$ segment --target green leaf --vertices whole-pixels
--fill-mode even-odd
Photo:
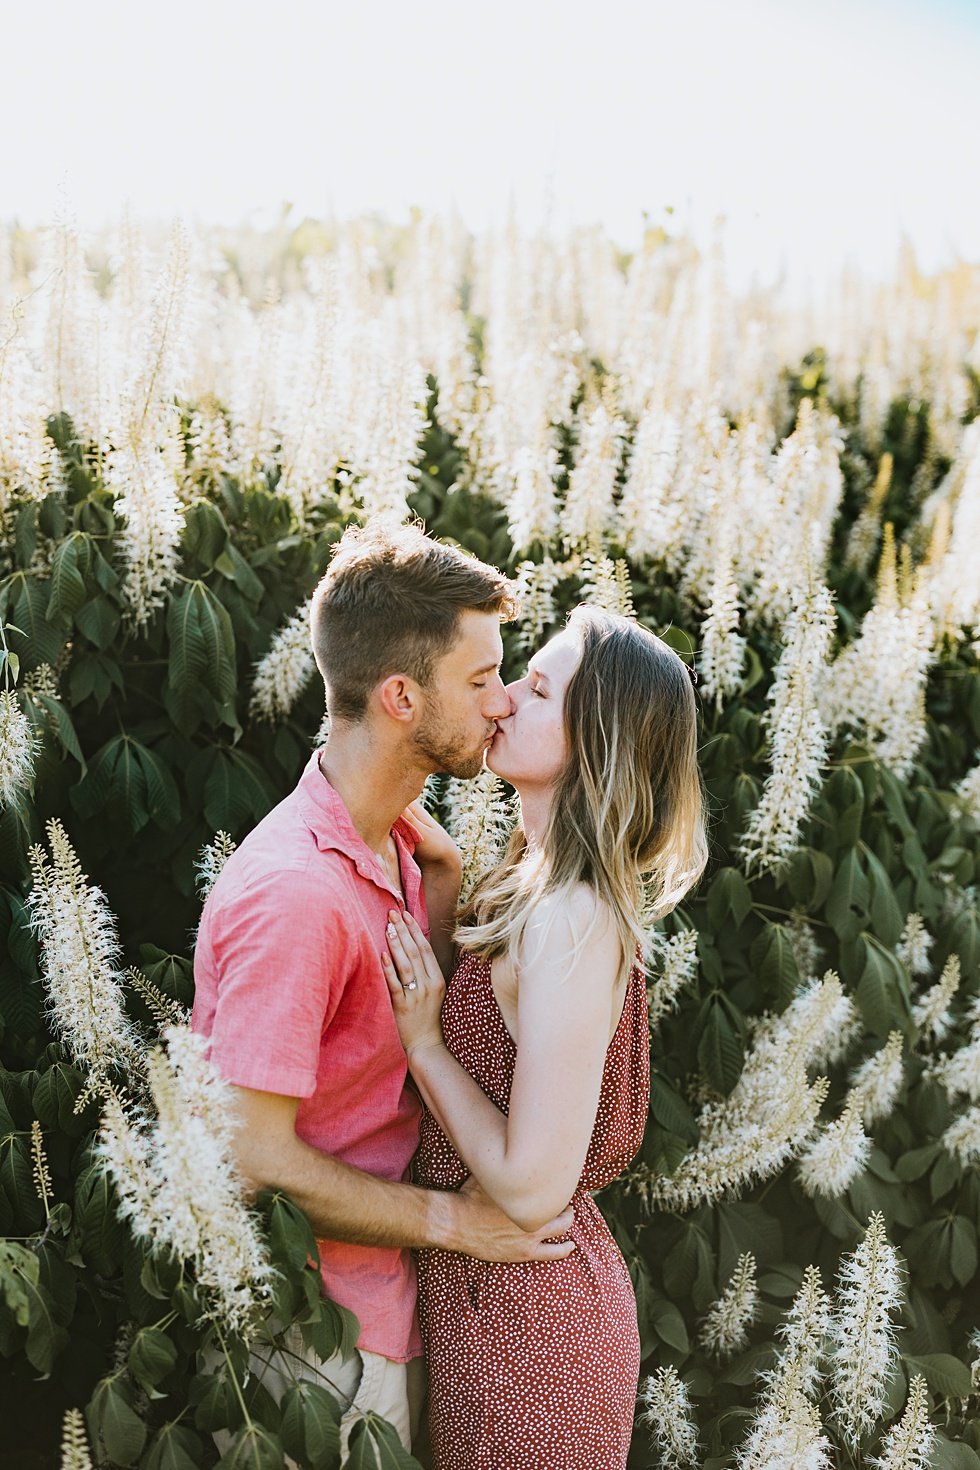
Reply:
[[[39,1373],[49,1374],[53,1371],[56,1360],[68,1344],[69,1336],[63,1325],[58,1320],[58,1313],[49,1292],[45,1289],[39,1272],[37,1284],[22,1278],[23,1286],[28,1298],[29,1314],[25,1352],[28,1360]]]
[[[137,1334],[132,1343],[129,1353],[129,1366],[135,1378],[146,1389],[153,1389],[172,1372],[177,1363],[178,1353],[175,1343],[162,1330],[152,1327],[144,1327]]]
[[[915,836],[915,827],[910,819],[905,804],[903,786],[887,767],[881,765],[879,774],[881,781],[883,798],[886,809],[898,827],[903,837]]]
[[[727,1095],[735,1085],[741,1073],[744,1057],[742,1046],[734,1031],[723,1003],[717,998],[713,998],[708,1006],[707,1017],[698,1045],[697,1053],[698,1063],[710,1085],[716,1092]]]
[[[107,1168],[99,1161],[87,1167],[79,1176],[76,1185],[74,1203],[74,1227],[83,1259],[100,1274],[109,1278],[118,1272],[124,1227],[117,1214],[118,1204]]]
[[[737,930],[753,906],[751,892],[743,875],[735,867],[723,867],[716,874],[708,894],[707,903],[708,916],[714,929],[719,930],[730,913],[734,919]]]
[[[980,1455],[969,1445],[961,1441],[953,1443],[939,1430],[934,1441],[929,1460],[929,1470],[980,1470]]]
[[[198,498],[191,502],[186,511],[182,540],[185,551],[194,557],[206,567],[211,568],[223,551],[228,539],[228,526],[218,506],[206,499]]]
[[[856,992],[856,1000],[869,1030],[879,1037],[886,1038],[892,1029],[900,1029],[908,1035],[912,1026],[906,976],[900,962],[872,936],[868,935],[863,939],[865,962]]]
[[[188,1427],[175,1421],[163,1426],[155,1436],[140,1463],[140,1470],[197,1470],[204,1463],[202,1439]]]
[[[757,980],[763,991],[774,998],[779,1008],[783,1009],[791,1000],[799,987],[801,979],[795,955],[786,928],[782,925],[767,921],[752,945],[750,951],[750,961]]]
[[[34,703],[45,711],[64,751],[72,756],[80,765],[84,774],[86,765],[71,717],[62,701],[57,697],[41,691],[34,691],[30,697]]]
[[[266,1201],[268,1235],[271,1256],[273,1263],[288,1270],[300,1270],[306,1267],[309,1261],[318,1259],[316,1242],[307,1217],[284,1194],[274,1193]]]
[[[239,831],[244,824],[259,822],[276,803],[277,793],[265,772],[254,757],[241,750],[218,746],[213,753],[211,768],[204,787],[204,812],[206,820],[213,830]]]
[[[656,1332],[662,1341],[684,1355],[690,1351],[690,1342],[686,1324],[680,1311],[673,1303],[661,1298],[653,1301],[649,1306],[649,1315]]]
[[[321,1359],[325,1359],[338,1352],[346,1359],[354,1352],[360,1331],[358,1320],[352,1312],[338,1305],[322,1295],[319,1274],[312,1271],[304,1274],[304,1281],[310,1283],[311,1293],[315,1297],[306,1316],[300,1319],[300,1330],[306,1345],[314,1350]]]
[[[211,1433],[224,1429],[236,1430],[243,1421],[242,1408],[229,1365],[224,1363],[211,1373],[199,1376],[191,1383],[191,1398],[195,1405],[194,1420],[196,1428]]]
[[[870,848],[862,844],[862,852],[870,881],[870,918],[875,932],[885,945],[894,946],[901,936],[904,918],[895,896],[894,888],[882,863]]]
[[[906,1152],[896,1162],[895,1171],[900,1179],[907,1182],[920,1178],[930,1169],[939,1155],[940,1147],[936,1142]]]
[[[115,604],[102,593],[85,602],[75,613],[75,625],[94,646],[100,650],[104,650],[110,647],[118,634],[121,622],[121,615]]]
[[[83,817],[93,817],[108,807],[110,819],[123,823],[134,836],[152,820],[164,828],[175,825],[180,817],[180,800],[177,786],[167,767],[160,757],[129,735],[124,733],[111,738],[93,757],[85,777],[72,791],[71,798],[76,809]]]
[[[235,691],[235,644],[233,630],[228,612],[205,584],[197,580],[171,601],[167,621],[170,655],[167,682],[176,690],[199,680],[221,702],[232,697]]]
[[[86,1409],[86,1417],[92,1443],[97,1446],[101,1440],[111,1460],[122,1466],[130,1466],[142,1450],[146,1437],[146,1426],[133,1409],[129,1396],[130,1391],[116,1374],[99,1381]]]
[[[256,604],[260,602],[265,593],[265,586],[252,567],[233,544],[229,542],[225,552],[216,566],[222,574],[232,580],[238,589],[247,600]]]
[[[836,842],[842,847],[852,847],[859,839],[865,803],[864,787],[857,773],[849,766],[842,766],[837,769],[825,786],[824,794],[834,810],[833,831]]]
[[[953,1218],[951,1224],[950,1265],[954,1279],[962,1287],[967,1286],[977,1273],[978,1260],[977,1232],[973,1223],[964,1216],[957,1213]]]
[[[758,1203],[740,1202],[720,1202],[715,1208],[718,1230],[718,1265],[720,1281],[727,1282],[735,1268],[739,1256],[747,1252],[754,1254],[758,1267],[780,1260],[784,1254],[783,1233],[780,1223]]]
[[[762,1373],[772,1366],[776,1355],[775,1346],[771,1343],[752,1346],[737,1357],[733,1363],[721,1376],[721,1382],[744,1386],[756,1383]]]
[[[663,1127],[690,1144],[695,1143],[699,1136],[698,1124],[690,1108],[684,1099],[662,1074],[653,1070],[650,1079],[650,1106],[652,1114]]]
[[[0,1293],[9,1312],[19,1327],[26,1327],[30,1318],[31,1300],[28,1288],[37,1286],[39,1275],[39,1261],[34,1252],[17,1242],[0,1239]]]
[[[48,621],[46,614],[49,595],[47,585],[24,573],[15,573],[7,587],[5,599],[11,610],[10,620],[21,632],[15,636],[23,640],[17,648],[26,669],[33,670],[43,663],[55,665],[65,643],[65,633]]]
[[[851,846],[843,855],[838,864],[826,905],[826,917],[841,940],[854,939],[863,929],[867,920],[870,895],[870,886],[860,863],[857,850]]]
[[[910,1375],[918,1373],[924,1377],[930,1389],[948,1398],[968,1398],[972,1390],[970,1370],[963,1362],[949,1354],[929,1354],[916,1357],[902,1355]]]
[[[287,1454],[314,1470],[334,1470],[340,1463],[340,1431],[341,1409],[336,1399],[322,1385],[301,1380],[286,1391],[281,1402],[282,1417],[280,1434]]]
[[[86,576],[91,566],[91,540],[85,533],[75,532],[58,546],[52,559],[46,617],[49,622],[66,630],[71,627],[72,618],[87,596]]]
[[[237,1433],[231,1446],[218,1463],[220,1470],[283,1470],[284,1462],[283,1450],[278,1438],[262,1425],[254,1424],[243,1426]]]
[[[349,1454],[344,1470],[420,1470],[418,1462],[406,1451],[394,1427],[372,1413],[355,1422],[352,1429],[349,1444]]]

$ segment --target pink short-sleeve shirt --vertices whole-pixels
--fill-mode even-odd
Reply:
[[[380,960],[389,908],[405,906],[428,931],[420,871],[412,856],[415,834],[400,820],[393,829],[405,898],[395,892],[379,862],[355,829],[345,804],[321,773],[314,752],[296,788],[258,824],[227,861],[204,907],[196,948],[193,1029],[209,1038],[209,1056],[223,1077],[240,1086],[299,1098],[295,1133],[307,1143],[369,1173],[393,1181],[405,1181],[418,1142],[420,1103],[407,1082],[407,1061],[398,1036]],[[331,1298],[356,1313],[361,1325],[360,1347],[401,1362],[420,1354],[414,1261],[409,1251],[321,1240],[319,1244],[324,1289]]]

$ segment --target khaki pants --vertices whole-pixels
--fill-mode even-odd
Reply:
[[[288,1388],[299,1378],[314,1381],[334,1395],[341,1405],[341,1451],[346,1456],[350,1433],[355,1423],[369,1411],[389,1421],[397,1431],[405,1449],[411,1450],[412,1440],[418,1431],[424,1397],[424,1362],[420,1357],[403,1364],[368,1351],[357,1350],[346,1362],[339,1353],[323,1361],[304,1343],[299,1326],[294,1324],[285,1331],[282,1350],[251,1354],[250,1367],[277,1403]],[[222,1454],[230,1447],[233,1436],[226,1430],[212,1436]],[[287,1470],[296,1470],[295,1462],[286,1457]]]

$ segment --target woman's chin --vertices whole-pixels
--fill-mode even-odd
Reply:
[[[499,739],[495,739],[487,749],[484,760],[485,767],[496,775],[506,778],[506,761],[499,749]]]

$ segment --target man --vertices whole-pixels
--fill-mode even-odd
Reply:
[[[357,1315],[362,1328],[354,1361],[306,1362],[311,1377],[323,1373],[345,1398],[347,1423],[369,1408],[393,1422],[408,1447],[420,1365],[412,1247],[433,1246],[497,1260],[558,1259],[573,1247],[547,1241],[568,1226],[567,1214],[527,1236],[476,1189],[446,1195],[404,1183],[418,1137],[419,1102],[410,1086],[380,960],[390,908],[406,909],[427,929],[426,893],[412,852],[418,835],[400,816],[434,770],[466,778],[478,774],[498,720],[511,711],[500,675],[500,621],[514,612],[509,585],[498,571],[409,527],[374,526],[347,530],[314,596],[311,623],[314,655],[327,687],[329,740],[309,761],[295,790],[261,822],[229,859],[205,905],[196,949],[193,1027],[210,1038],[211,1060],[237,1091],[241,1118],[237,1149],[242,1172],[254,1187],[281,1187],[306,1213],[319,1238],[325,1292]],[[425,888],[434,911],[445,917],[458,886],[458,858],[452,845],[428,834]],[[296,1332],[289,1351],[306,1352]]]

